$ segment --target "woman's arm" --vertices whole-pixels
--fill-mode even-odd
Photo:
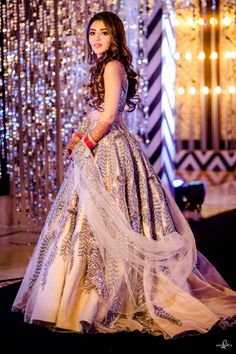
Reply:
[[[65,153],[69,156],[71,155],[72,151],[77,143],[78,143],[88,130],[89,127],[91,122],[90,114],[88,114],[87,118],[84,120],[79,130],[79,131],[73,133],[71,138],[65,149]]]
[[[105,91],[104,104],[104,110],[101,114],[98,123],[95,128],[90,131],[85,137],[84,141],[91,150],[104,135],[110,126],[114,121],[118,113],[119,104],[123,73],[121,64],[117,61],[112,61],[107,63],[105,67],[104,74],[104,87]]]

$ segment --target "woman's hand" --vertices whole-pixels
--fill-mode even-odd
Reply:
[[[77,142],[75,142],[75,141],[71,139],[65,149],[65,151],[66,155],[70,157],[71,154],[73,149],[75,146]]]
[[[82,137],[80,133],[73,133],[73,134],[70,140],[65,149],[65,151],[66,155],[70,157],[75,146],[81,139]]]

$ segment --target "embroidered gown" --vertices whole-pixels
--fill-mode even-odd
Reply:
[[[206,333],[214,324],[227,324],[236,313],[236,292],[230,289],[224,280],[214,267],[196,248],[191,229],[168,191],[156,175],[135,137],[121,122],[114,121],[91,153],[82,139],[73,150],[73,156],[60,189],[51,208],[28,266],[23,280],[12,307],[12,311],[23,311],[25,322],[42,324],[56,330],[110,332],[139,330],[157,335],[163,334],[166,339],[191,331]],[[118,111],[124,111],[128,87],[128,80],[121,88]],[[97,121],[89,122],[83,133],[97,125]]]

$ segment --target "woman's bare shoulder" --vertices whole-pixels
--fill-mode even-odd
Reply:
[[[107,63],[104,70],[104,76],[110,77],[114,77],[114,76],[118,77],[118,75],[121,79],[122,83],[124,82],[126,77],[126,73],[124,67],[122,63],[116,60],[112,60]]]
[[[120,73],[122,74],[124,69],[123,64],[120,62],[116,60],[112,60],[108,62],[105,66],[104,72],[115,72]]]

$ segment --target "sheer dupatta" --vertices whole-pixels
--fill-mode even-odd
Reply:
[[[160,235],[158,241],[147,238],[143,235],[133,231],[128,221],[105,188],[96,161],[87,146],[81,141],[73,151],[75,187],[79,196],[81,204],[100,251],[103,260],[107,291],[109,295],[106,300],[106,307],[110,309],[122,283],[126,287],[129,294],[119,312],[132,317],[135,313],[147,310],[156,323],[170,336],[185,330],[194,329],[205,332],[219,319],[202,302],[191,296],[188,282],[188,278],[196,265],[197,255],[194,237],[188,224],[169,193],[163,186],[163,194],[169,206],[170,212],[176,227],[176,231],[164,236]],[[138,276],[143,285],[143,295],[137,299],[134,280]],[[112,264],[118,270],[114,273],[109,271]]]

